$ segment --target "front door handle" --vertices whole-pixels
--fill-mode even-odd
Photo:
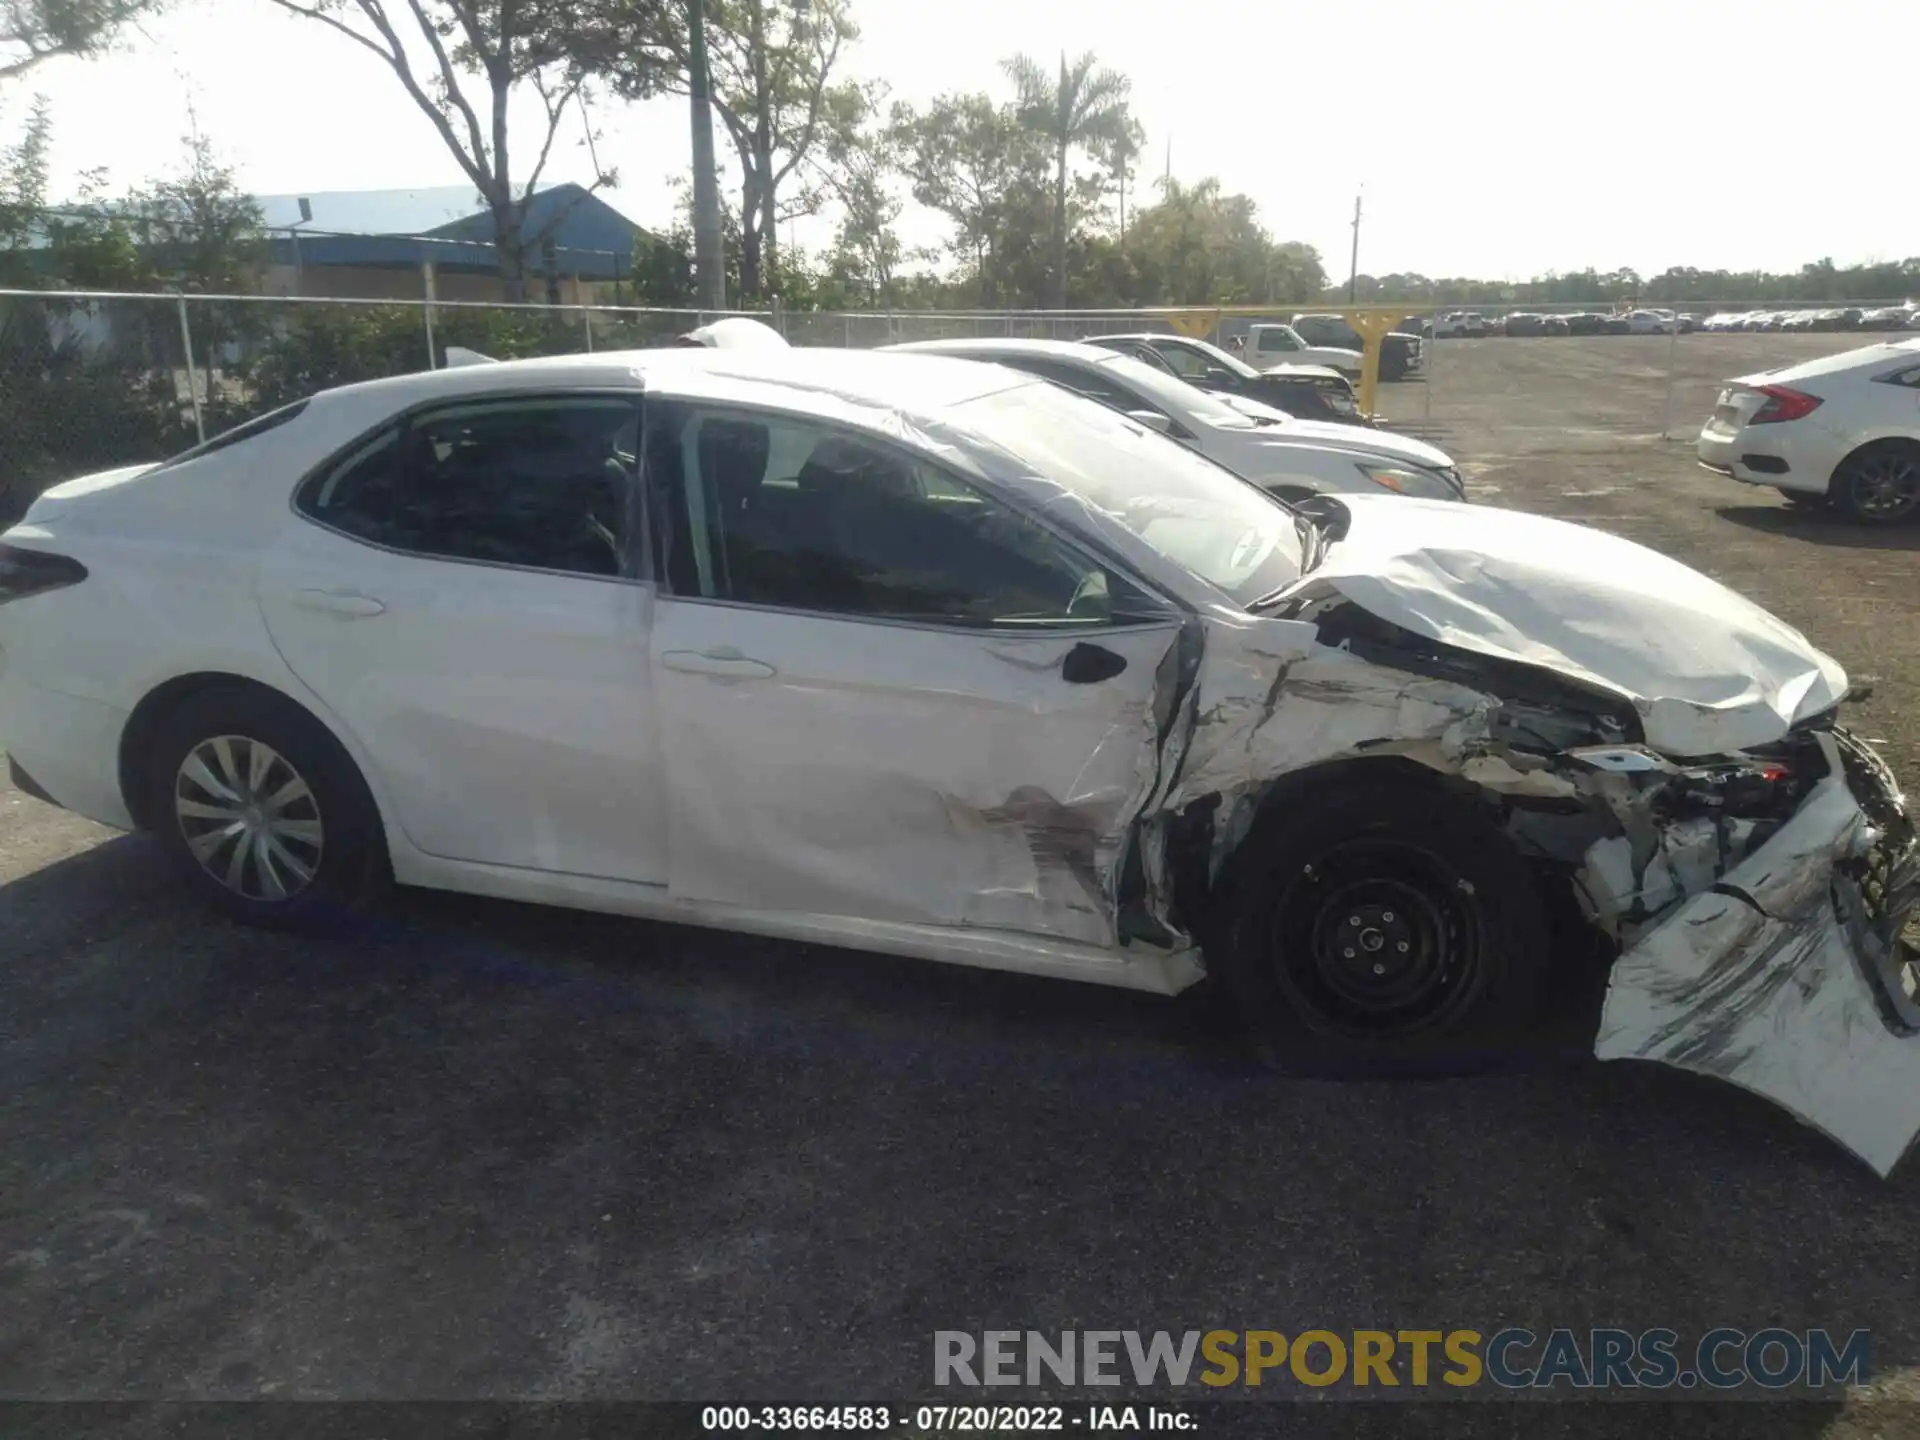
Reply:
[[[296,592],[293,598],[296,607],[354,618],[372,617],[385,613],[387,608],[383,602],[373,597],[354,592],[310,589]]]
[[[663,652],[662,661],[665,668],[681,672],[731,678],[769,678],[777,673],[775,667],[762,661],[745,656],[735,648],[723,646],[704,651],[676,650]]]

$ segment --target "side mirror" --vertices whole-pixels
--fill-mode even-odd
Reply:
[[[1144,410],[1133,410],[1126,413],[1129,418],[1151,430],[1163,435],[1169,434],[1172,427],[1170,418],[1156,411]]]

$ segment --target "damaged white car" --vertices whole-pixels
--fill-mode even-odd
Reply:
[[[1293,1067],[1342,1071],[1496,1052],[1530,1033],[1570,926],[1613,952],[1598,1054],[1664,1061],[1761,1092],[1888,1172],[1920,1126],[1915,958],[1900,936],[1917,891],[1914,834],[1890,774],[1835,721],[1848,681],[1797,632],[1712,581],[1629,542],[1543,518],[1386,496],[1324,497],[1297,511],[1118,413],[1002,367],[913,355],[686,349],[470,366],[321,393],[158,466],[129,467],[56,486],[0,542],[0,735],[18,788],[112,826],[152,830],[191,886],[235,916],[266,923],[316,922],[369,903],[389,881],[635,914],[1173,993],[1210,974],[1231,991],[1265,1048]]]

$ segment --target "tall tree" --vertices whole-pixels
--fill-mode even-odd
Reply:
[[[713,105],[735,153],[740,182],[740,286],[746,297],[761,297],[778,291],[778,226],[787,219],[817,212],[829,197],[817,174],[820,159],[836,131],[852,131],[867,118],[866,89],[838,78],[841,59],[859,33],[848,0],[706,0],[704,25]],[[660,0],[548,0],[559,8],[550,31],[554,44],[586,72],[602,77],[624,98],[641,98],[660,91],[685,94],[690,80],[690,53],[684,9]]]
[[[895,225],[904,207],[893,186],[898,173],[911,113],[905,106],[895,106],[887,122],[836,135],[830,144],[822,172],[839,205],[840,215],[828,268],[862,290],[869,307],[890,299],[895,272],[906,254]],[[878,110],[878,92],[869,98],[869,108]]]
[[[160,0],[0,0],[0,82],[17,78],[42,62],[63,56],[81,58],[95,56],[110,45],[118,31],[131,22],[160,8]]]
[[[943,214],[954,225],[950,249],[971,271],[977,287],[975,302],[985,307],[997,303],[1002,276],[1000,240],[1012,200],[1024,183],[1035,179],[1044,159],[1035,136],[1021,126],[1013,107],[997,103],[986,93],[941,95],[923,113],[897,110],[893,126],[900,139],[904,167],[915,200]]]
[[[37,100],[20,139],[0,150],[0,286],[16,287],[27,284],[31,277],[33,251],[45,216],[51,137],[51,115],[45,98]]]
[[[232,169],[219,160],[210,141],[197,130],[184,140],[185,164],[180,171],[134,191],[121,208],[131,221],[139,248],[157,280],[170,286],[215,294],[250,293],[265,255],[264,217],[255,199],[239,185]]]
[[[336,31],[382,62],[427,119],[478,192],[492,217],[500,274],[511,301],[525,299],[527,264],[564,218],[564,212],[550,216],[534,234],[527,233],[528,204],[546,168],[562,124],[577,105],[584,116],[588,73],[553,37],[570,24],[573,0],[268,0],[282,10]],[[543,118],[532,162],[519,185],[514,180],[509,114],[515,95],[528,92],[537,98]],[[625,0],[630,11],[643,12],[655,25],[670,0]],[[594,174],[586,193],[616,182],[614,171],[602,169],[588,144]]]
[[[1095,55],[1088,51],[1070,63],[1063,51],[1055,77],[1033,58],[1021,54],[1002,63],[1016,87],[1018,112],[1023,122],[1051,144],[1055,161],[1053,223],[1054,266],[1049,308],[1064,309],[1066,305],[1069,163],[1075,150],[1097,150],[1114,145],[1132,126],[1128,105],[1131,83],[1124,74],[1098,65]]]

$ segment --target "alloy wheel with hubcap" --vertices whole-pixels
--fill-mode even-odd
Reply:
[[[1872,523],[1891,523],[1904,520],[1920,509],[1920,447],[1885,445],[1867,449],[1846,461],[1838,478],[1840,496],[1854,517]]]
[[[192,858],[210,878],[234,894],[252,901],[281,902],[295,897],[312,882],[322,861],[326,839],[322,816],[310,784],[287,758],[263,741],[239,735],[220,735],[195,744],[179,766],[173,786],[173,813]]]

